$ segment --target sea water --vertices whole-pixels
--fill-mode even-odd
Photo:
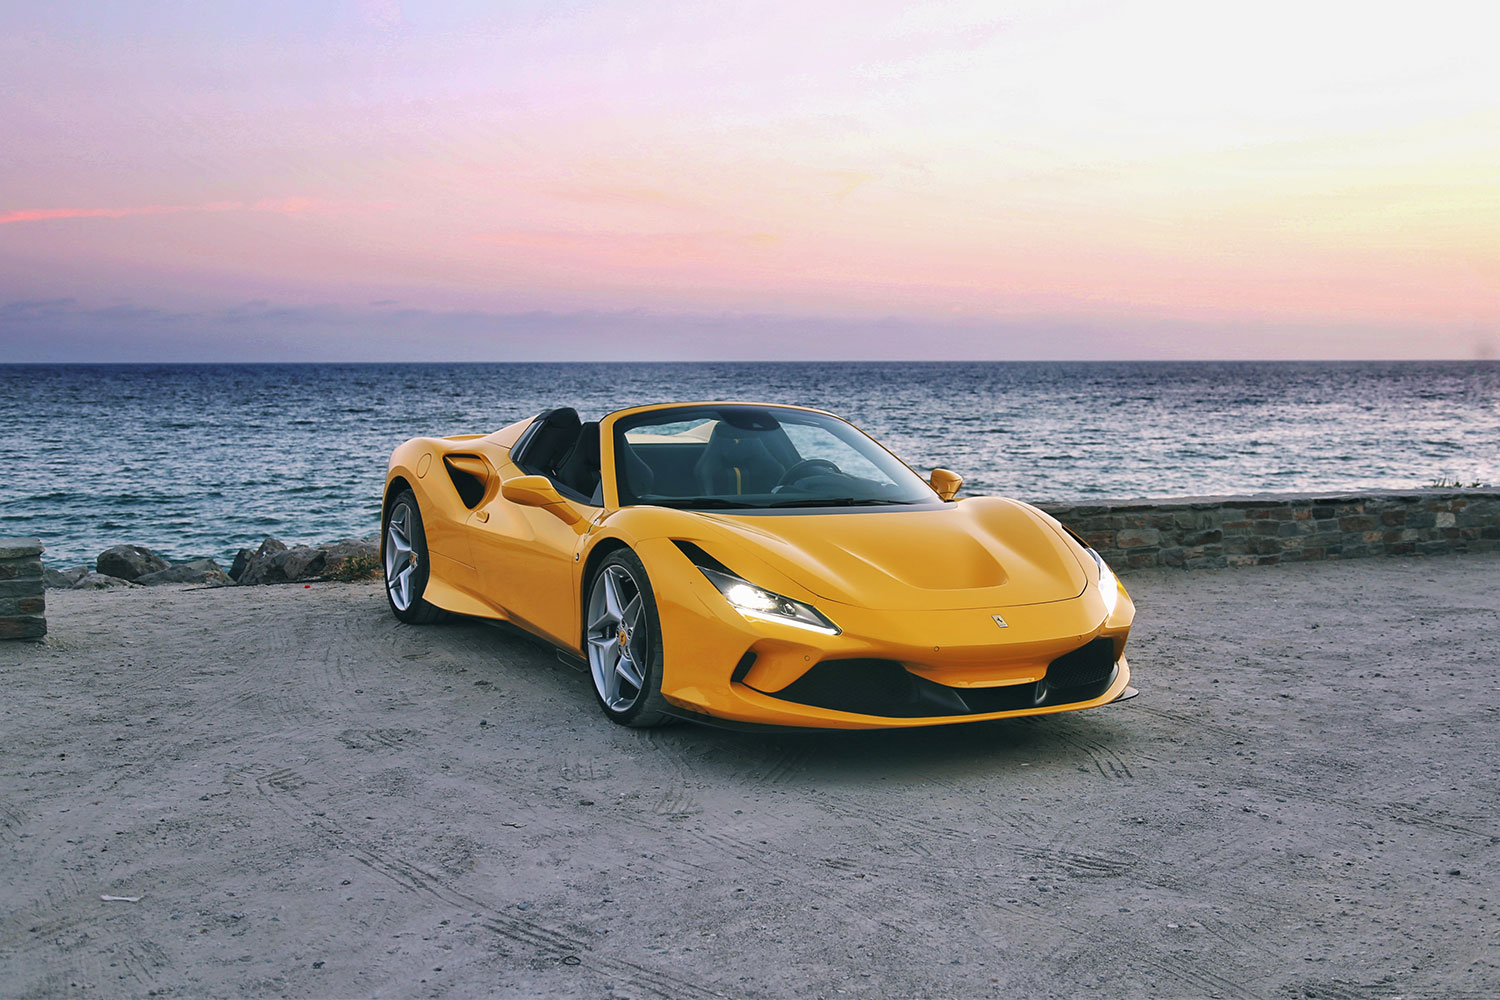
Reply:
[[[118,365],[0,365],[0,535],[40,536],[49,566],[79,565],[120,541],[148,545],[175,561],[208,555],[224,561],[270,534],[291,542],[374,535],[386,460],[395,445],[412,436],[488,432],[553,405],[573,405],[588,419],[637,403],[703,399],[796,403],[831,410],[858,424],[921,472],[943,466],[964,476],[965,492],[1006,494],[1031,501],[1422,487],[1438,480],[1500,481],[1500,361],[1414,363],[865,363]]]

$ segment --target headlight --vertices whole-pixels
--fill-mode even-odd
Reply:
[[[811,606],[756,586],[734,575],[700,566],[699,568],[736,610],[747,618],[773,622],[806,629],[828,635],[838,635],[842,631],[832,621]]]
[[[1106,617],[1112,615],[1118,602],[1119,588],[1118,580],[1100,555],[1091,548],[1085,549],[1096,563],[1099,569],[1099,586],[1106,610]]]

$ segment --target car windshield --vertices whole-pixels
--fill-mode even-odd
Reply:
[[[933,502],[939,499],[921,478],[853,425],[824,414],[776,407],[708,406],[653,410],[618,420],[614,428],[615,467],[621,505],[642,504],[703,509],[769,509],[776,508],[907,505]]]

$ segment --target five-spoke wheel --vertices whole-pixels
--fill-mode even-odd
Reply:
[[[665,704],[660,694],[661,641],[655,601],[643,566],[633,553],[622,549],[608,556],[593,576],[585,609],[585,645],[596,694],[604,711],[613,721],[636,727],[656,726],[669,719],[660,711]]]

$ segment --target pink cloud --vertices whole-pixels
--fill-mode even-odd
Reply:
[[[678,212],[697,212],[702,210],[702,205],[690,197],[646,186],[606,183],[583,183],[565,186],[554,186],[543,189],[543,193],[559,200],[581,204],[654,209]]]
[[[672,233],[533,231],[500,231],[475,235],[474,243],[543,273],[574,272],[581,264],[600,274],[633,275],[632,281],[643,281],[648,274],[651,285],[670,280],[706,281],[719,286],[727,276],[750,270],[758,273],[781,255],[780,238],[774,234],[719,231]]]
[[[747,247],[769,247],[780,243],[780,237],[762,232],[750,233],[714,232],[690,233],[598,233],[510,231],[478,234],[473,238],[479,242],[503,247],[593,253],[703,253]]]

